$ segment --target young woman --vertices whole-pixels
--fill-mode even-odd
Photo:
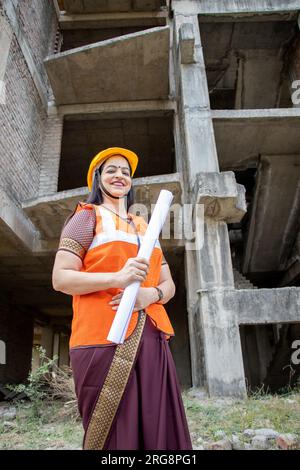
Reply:
[[[192,447],[175,367],[168,343],[174,331],[163,304],[167,303],[175,294],[175,286],[158,240],[149,261],[137,256],[139,245],[148,225],[143,218],[127,212],[133,201],[132,178],[138,163],[138,155],[127,149],[113,147],[100,152],[91,162],[88,173],[88,187],[91,192],[86,203],[79,202],[73,213],[67,220],[63,228],[53,270],[53,289],[73,296],[73,309],[72,332],[70,340],[70,357],[79,409],[85,432],[83,449],[132,450],[188,450]],[[135,281],[141,282],[134,309],[123,344],[117,345],[106,339],[125,286]]]

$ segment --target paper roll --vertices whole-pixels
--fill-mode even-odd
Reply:
[[[165,190],[161,190],[154,209],[145,234],[143,239],[137,256],[145,258],[149,261],[156,241],[158,239],[170,208],[171,203],[173,199],[173,194],[169,191]],[[119,344],[123,343],[125,338],[127,329],[129,324],[134,307],[138,291],[140,286],[140,282],[136,281],[125,288],[119,305],[108,335],[107,340]]]

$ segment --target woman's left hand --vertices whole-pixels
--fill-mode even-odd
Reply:
[[[144,287],[140,287],[137,296],[135,304],[133,311],[136,311],[144,309],[151,304],[155,302],[153,293],[154,288]],[[117,310],[118,306],[120,303],[123,293],[124,292],[120,292],[120,293],[112,297],[112,299],[109,303],[109,305],[111,305],[113,310]]]

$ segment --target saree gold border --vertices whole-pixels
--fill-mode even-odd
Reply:
[[[145,323],[146,317],[146,313],[142,310],[134,333],[122,344],[119,344],[116,348],[114,356],[107,375],[93,412],[85,434],[83,450],[102,450],[106,440],[127,384],[135,359]]]

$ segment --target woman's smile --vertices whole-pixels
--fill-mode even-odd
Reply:
[[[124,183],[120,182],[121,181],[117,181],[112,183],[111,184],[115,186],[121,187],[125,186]]]

